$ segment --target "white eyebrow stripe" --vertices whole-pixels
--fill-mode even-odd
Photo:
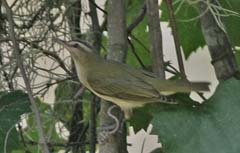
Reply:
[[[83,45],[91,49],[93,49],[92,45],[91,44],[87,42],[82,40],[76,41],[72,40],[74,41],[71,41],[67,42],[71,45],[74,45],[76,43],[80,45],[78,46],[83,46]]]
[[[91,45],[87,42],[82,40],[76,41],[72,40],[74,41],[69,41],[68,44],[71,45],[77,44],[86,51],[91,52],[93,51],[91,50],[94,50],[93,46]]]

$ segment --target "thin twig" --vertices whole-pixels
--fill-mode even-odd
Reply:
[[[3,6],[4,6],[6,10],[6,14],[9,24],[9,28],[8,32],[13,44],[13,47],[16,60],[19,67],[25,84],[28,94],[29,99],[31,103],[31,108],[35,115],[39,137],[39,144],[43,153],[50,153],[48,149],[48,147],[45,138],[42,126],[42,124],[39,111],[35,102],[31,88],[28,77],[27,76],[24,68],[22,56],[21,58],[20,53],[19,45],[16,39],[15,34],[14,27],[14,23],[13,18],[12,11],[8,5],[9,4],[5,1],[7,0],[2,0]]]
[[[30,153],[29,149],[26,143],[25,139],[23,135],[23,132],[22,127],[20,123],[17,124],[17,125],[20,135],[20,137],[24,147],[26,153]]]
[[[46,55],[46,56],[50,56],[54,58],[59,64],[59,65],[68,75],[72,76],[73,75],[68,69],[65,65],[64,63],[58,55],[53,52],[45,51],[47,50],[42,50],[42,53]]]
[[[133,29],[143,20],[146,13],[146,4],[144,3],[140,11],[137,16],[133,19],[132,23],[129,24],[127,28],[127,32],[128,34],[132,32]]]
[[[137,53],[135,49],[135,47],[131,41],[132,40],[128,39],[128,42],[131,48],[131,50],[134,55],[139,63],[143,69],[146,69],[146,67],[141,59]]]
[[[103,13],[107,15],[107,11],[103,9],[96,4],[94,0],[89,0],[89,2],[99,10],[103,12]]]
[[[150,53],[150,51],[146,45],[134,35],[132,34],[130,34],[130,37],[134,40],[145,50]]]

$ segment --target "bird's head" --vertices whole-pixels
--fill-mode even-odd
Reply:
[[[57,38],[53,38],[54,41],[61,45],[68,50],[72,57],[74,58],[83,59],[81,58],[86,58],[87,55],[92,54],[93,54],[94,50],[94,48],[87,42],[82,40],[74,41],[73,40],[69,41],[65,41]]]

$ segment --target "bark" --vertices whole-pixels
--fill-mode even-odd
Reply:
[[[208,7],[205,2],[200,1],[198,5],[199,11],[200,14],[204,14],[201,17],[201,24],[202,30],[206,43],[208,46],[212,59],[212,63],[214,67],[216,74],[217,78],[220,80],[225,80],[234,75],[237,71],[237,65],[233,52],[231,45],[228,39],[227,35],[218,25],[213,15],[208,9],[207,13],[206,11]],[[218,5],[215,0],[210,0],[211,3],[214,3],[214,5]]]
[[[123,62],[125,59],[127,48],[127,39],[125,13],[126,10],[124,0],[108,0],[108,29],[107,27],[108,33],[108,54],[107,58],[109,59],[118,61]],[[112,135],[110,135],[108,140],[106,143],[99,145],[100,153],[126,153],[126,131],[124,126],[121,126],[121,127],[116,134]],[[100,124],[103,125],[112,125],[114,122],[106,113],[109,108],[112,104],[108,102],[102,102],[100,114]],[[114,107],[115,116],[118,117],[118,120],[121,121],[120,125],[123,125],[123,114],[119,108],[116,110]]]
[[[162,35],[161,31],[160,22],[159,11],[158,0],[147,0],[146,3],[147,8],[148,24],[149,28],[150,46],[151,56],[153,68],[153,72],[159,76],[160,78],[165,79],[164,62],[163,56],[162,41]]]

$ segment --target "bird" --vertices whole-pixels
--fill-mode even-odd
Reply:
[[[75,40],[66,41],[58,38],[54,38],[54,41],[61,45],[68,50],[74,62],[79,80],[82,84],[97,96],[107,101],[109,101],[117,105],[121,108],[127,118],[131,112],[133,108],[140,107],[148,103],[173,103],[168,97],[176,93],[188,93],[192,91],[209,91],[209,82],[195,82],[177,81],[160,79],[158,76],[151,72],[142,69],[134,68],[126,64],[112,60],[108,60],[102,57],[96,53],[94,47],[87,42],[82,40],[75,41]]]

